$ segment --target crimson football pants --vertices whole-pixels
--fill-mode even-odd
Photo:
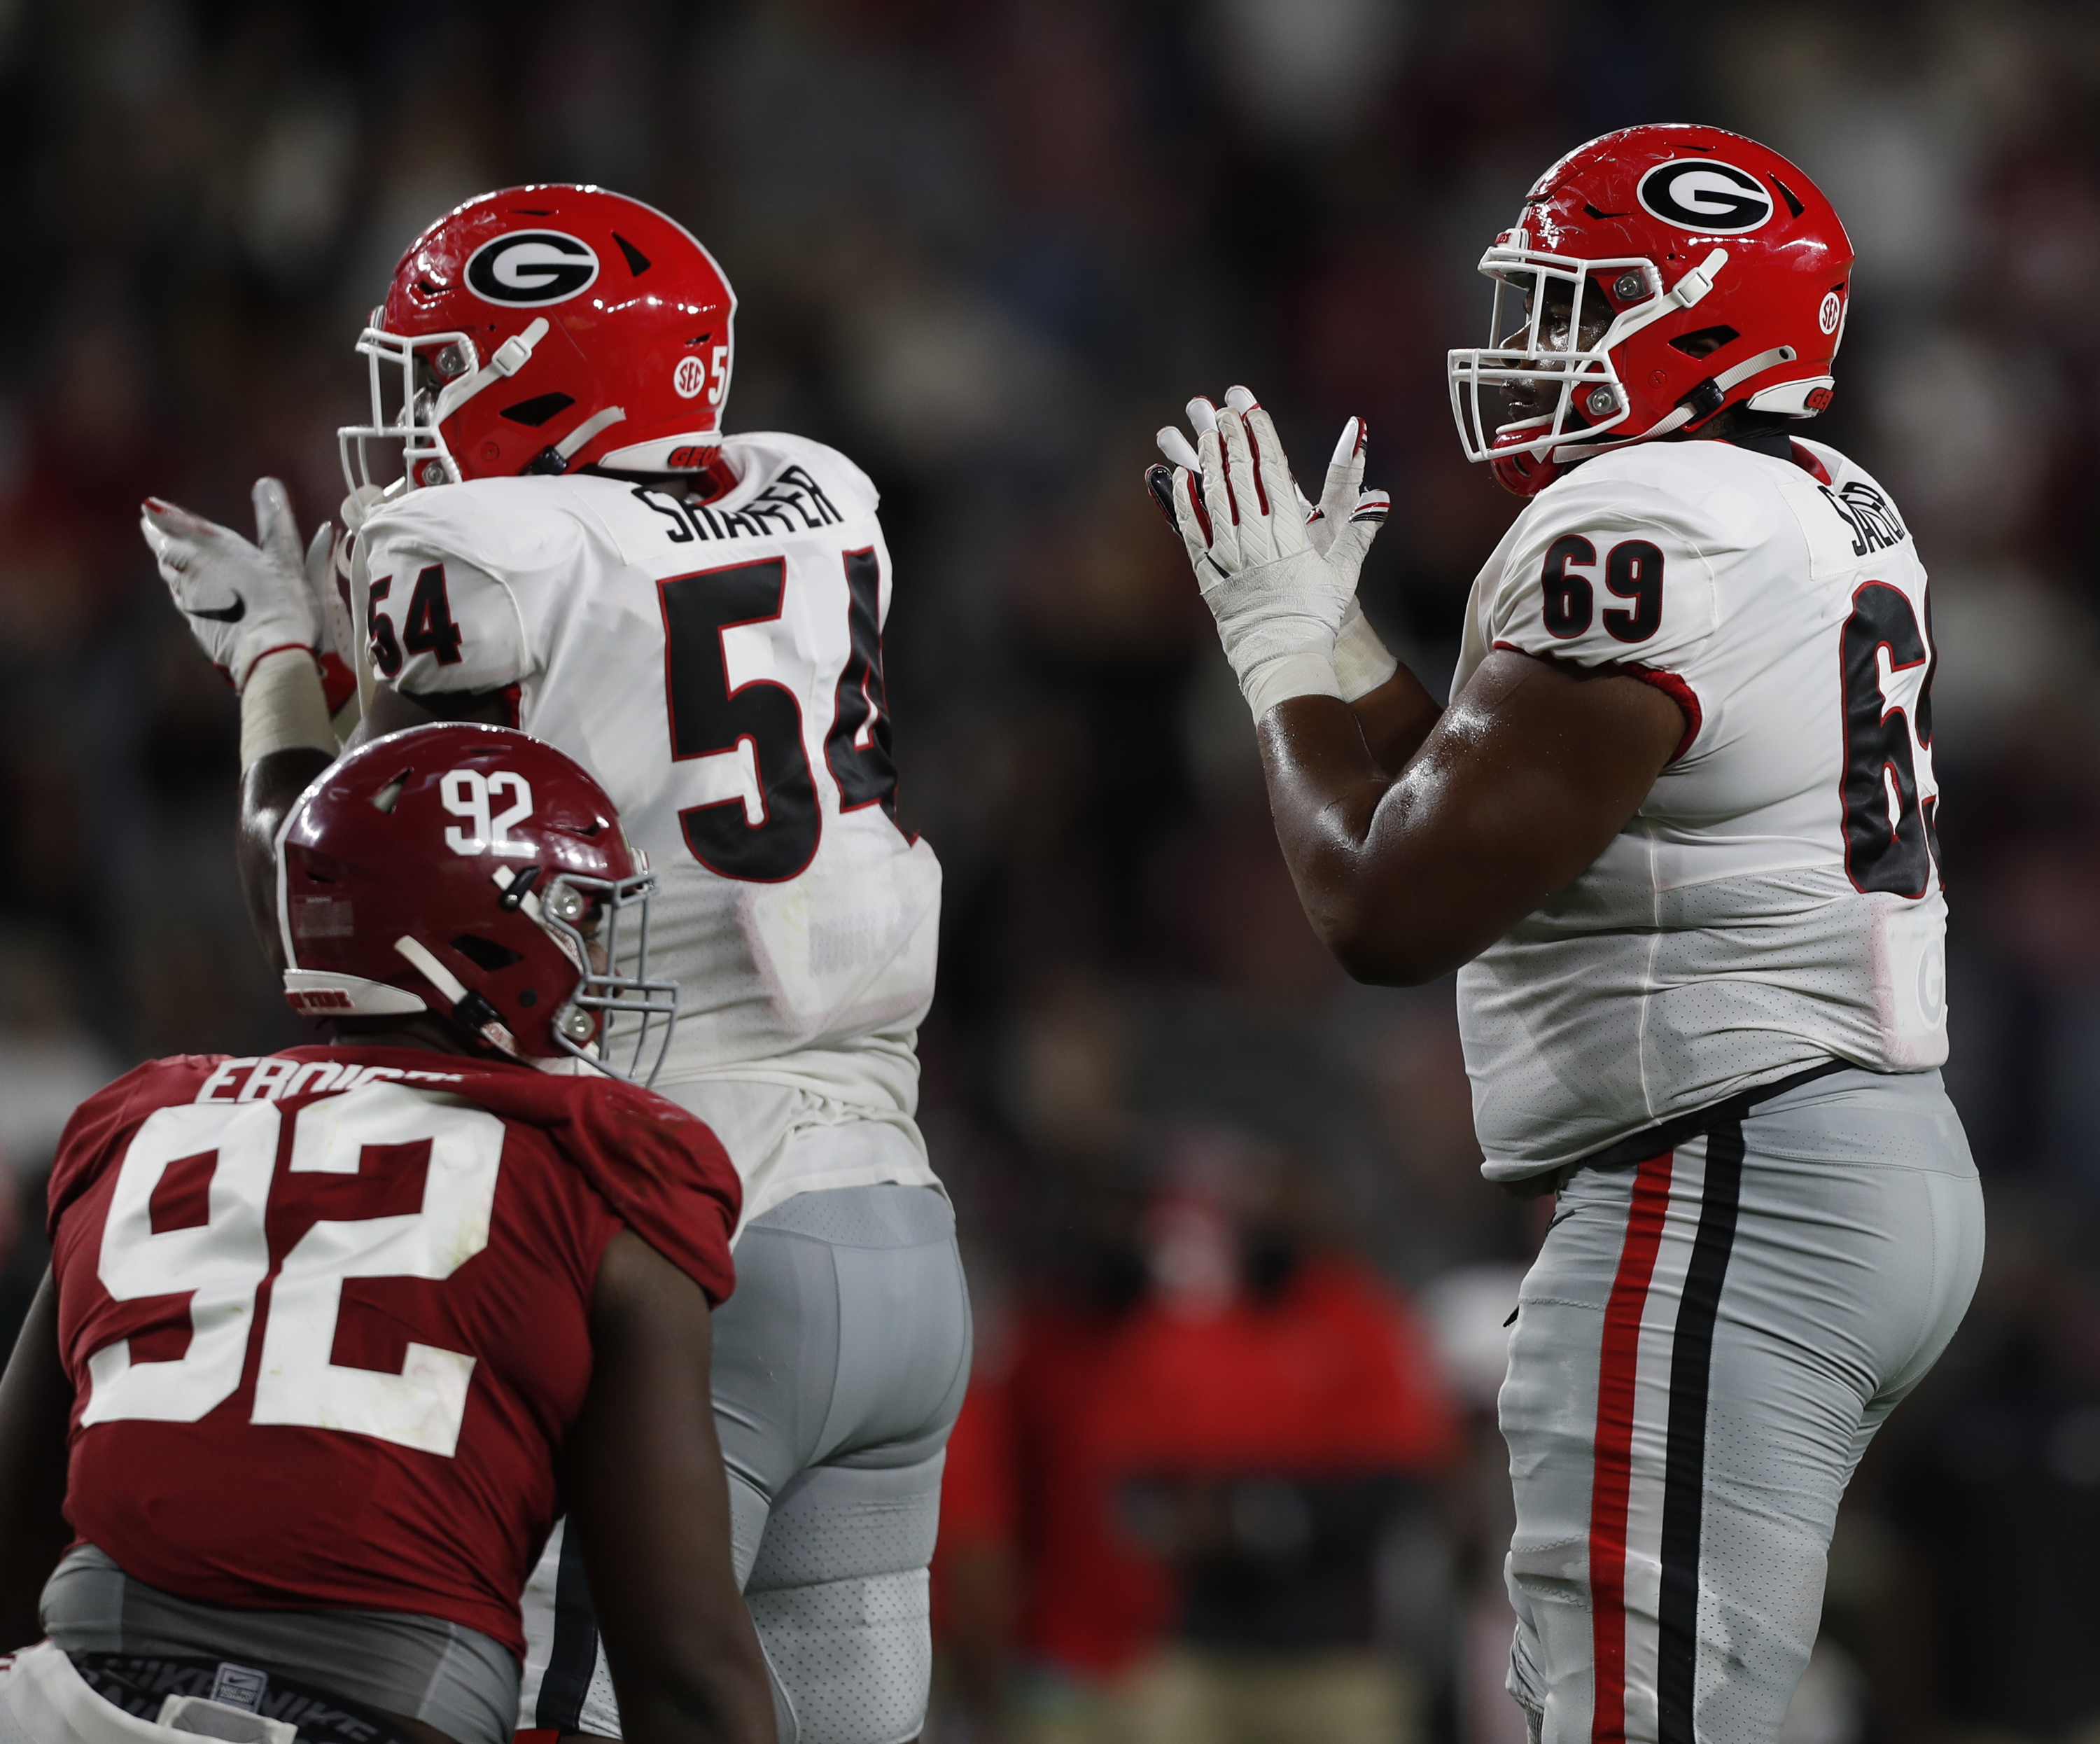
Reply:
[[[1757,1101],[1755,1092],[1647,1143],[1614,1148],[1613,1166],[1581,1168],[1564,1185],[1542,1249],[1521,1288],[1499,1419],[1510,1451],[1517,1521],[1506,1574],[1517,1618],[1509,1684],[1540,1744],[1774,1744],[1818,1631],[1828,1548],[1839,1500],[1868,1440],[1947,1346],[1973,1294],[1983,1247],[1983,1198],[1963,1131],[1936,1072],[1892,1076],[1846,1069]]]

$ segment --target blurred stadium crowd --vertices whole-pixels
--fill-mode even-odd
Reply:
[[[1793,157],[1830,192],[1858,245],[1857,301],[1828,431],[1891,487],[1935,577],[1937,747],[1952,907],[1953,1088],[1992,1191],[1992,1269],[1961,1342],[1877,1446],[1839,1529],[1824,1642],[1789,1728],[1793,1740],[2100,1738],[2100,1277],[2090,1251],[2100,1191],[2100,559],[2090,510],[2100,418],[2100,11],[2073,3],[1427,6],[1419,0],[775,0],[771,3],[0,0],[0,1246],[7,1326],[37,1276],[39,1177],[73,1102],[127,1064],[161,1053],[266,1050],[298,1035],[249,938],[232,868],[236,707],[166,604],[135,526],[148,490],[241,527],[255,475],[282,475],[309,526],[340,497],[333,428],[363,409],[355,332],[412,235],[464,196],[523,179],[596,180],[663,205],[713,249],[742,297],[731,429],[789,428],[845,448],[880,483],[899,585],[886,644],[906,818],[947,869],[942,993],[922,1041],[926,1131],[962,1213],[978,1298],[982,1373],[955,1452],[938,1589],[944,1649],[933,1737],[948,1741],[1521,1737],[1499,1690],[1504,1456],[1491,1423],[1503,1316],[1543,1216],[1481,1184],[1447,987],[1386,992],[1348,984],[1307,930],[1270,833],[1246,717],[1173,540],[1139,487],[1153,431],[1193,392],[1253,385],[1314,479],[1345,416],[1362,413],[1394,511],[1365,571],[1370,613],[1433,686],[1449,672],[1470,578],[1516,506],[1459,461],[1445,408],[1442,354],[1485,323],[1475,259],[1547,161],[1612,126],[1696,117],[1748,131]]]

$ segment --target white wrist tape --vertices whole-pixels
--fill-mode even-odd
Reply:
[[[1242,678],[1242,689],[1257,724],[1277,704],[1297,697],[1308,695],[1342,696],[1331,663],[1315,652],[1290,654],[1269,660],[1250,669]]]
[[[1333,662],[1340,697],[1352,703],[1388,682],[1397,670],[1398,664],[1360,609],[1352,609],[1338,633]]]
[[[255,662],[240,692],[240,764],[244,771],[264,755],[293,748],[312,748],[335,757],[340,748],[331,726],[318,669],[310,649],[297,647],[276,650]]]

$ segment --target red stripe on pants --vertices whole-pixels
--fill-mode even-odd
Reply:
[[[1623,1251],[1604,1316],[1600,1353],[1590,1547],[1595,1676],[1592,1744],[1625,1744],[1626,1645],[1624,1583],[1630,1478],[1630,1459],[1641,1325],[1669,1199],[1673,1153],[1665,1152],[1639,1165]]]

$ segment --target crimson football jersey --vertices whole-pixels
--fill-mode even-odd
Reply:
[[[363,1609],[412,1613],[472,1627],[522,1653],[518,1597],[558,1508],[554,1463],[591,1376],[589,1308],[602,1250],[624,1224],[721,1301],[734,1281],[728,1241],[740,1203],[736,1173],[704,1125],[630,1084],[419,1050],[310,1046],[262,1058],[179,1057],[142,1066],[82,1105],[63,1139],[49,1190],[61,1355],[76,1389],[66,1513],[75,1531],[141,1582],[201,1601],[248,1608]]]

